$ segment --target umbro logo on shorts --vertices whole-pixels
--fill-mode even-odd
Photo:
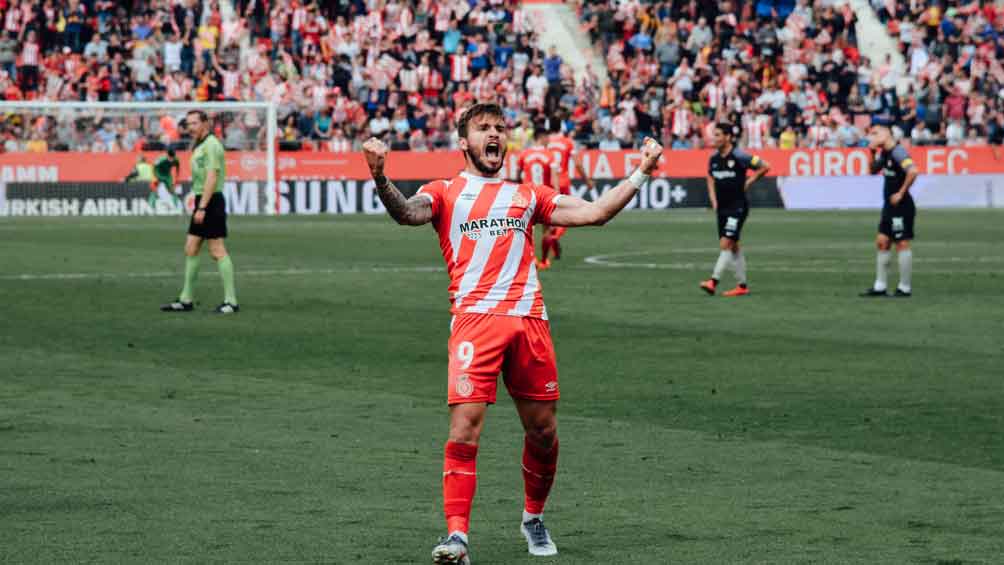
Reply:
[[[558,389],[558,382],[556,381],[550,381],[545,384],[545,390],[548,392],[556,392]]]

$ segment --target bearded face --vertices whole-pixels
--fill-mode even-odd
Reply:
[[[467,126],[467,136],[461,139],[460,146],[471,164],[484,176],[495,176],[501,169],[504,163],[507,149],[508,130],[502,117],[489,114],[482,114],[471,119]]]

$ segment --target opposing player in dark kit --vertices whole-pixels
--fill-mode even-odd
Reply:
[[[887,297],[888,274],[892,253],[891,249],[894,242],[897,249],[900,279],[893,296],[909,298],[912,294],[912,267],[913,257],[911,242],[914,237],[915,203],[909,191],[919,173],[908,152],[894,138],[888,126],[883,121],[873,126],[869,134],[870,146],[874,152],[871,170],[873,174],[881,172],[884,176],[883,205],[876,241],[877,253],[875,283],[860,295],[866,297]]]
[[[747,283],[745,257],[740,247],[741,232],[749,213],[748,189],[768,172],[770,166],[767,162],[736,147],[735,142],[739,134],[738,127],[725,123],[715,125],[713,136],[715,151],[710,158],[707,185],[712,208],[716,211],[720,249],[720,254],[714,268],[711,278],[702,282],[699,286],[710,295],[715,294],[722,274],[729,265],[734,269],[737,286],[732,290],[725,292],[724,296],[743,296],[749,294]],[[750,169],[754,174],[748,176]]]

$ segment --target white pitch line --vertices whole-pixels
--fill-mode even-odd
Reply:
[[[373,267],[359,267],[316,269],[260,269],[238,270],[237,276],[286,276],[323,275],[347,273],[355,273],[440,272],[445,271],[444,267],[420,266],[411,267],[403,266],[377,266]],[[168,278],[182,276],[184,273],[161,271],[157,272],[110,273],[26,273],[10,275],[0,275],[0,280],[28,281],[33,280],[80,280]]]
[[[706,253],[712,255],[719,250],[711,247],[634,251],[590,256],[583,259],[586,264],[610,268],[630,268],[654,270],[670,270],[701,271],[709,268],[710,260],[706,263],[684,262],[642,262],[620,261],[615,259],[656,255]],[[873,272],[873,268],[828,267],[824,264],[841,263],[845,265],[852,263],[868,264],[872,261],[854,259],[849,261],[818,259],[806,259],[796,266],[789,263],[763,262],[750,262],[750,268],[770,272],[842,273],[866,273]],[[830,250],[839,249],[852,250],[865,249],[864,245],[830,244],[826,245],[800,245],[760,246],[752,248],[754,256],[758,252],[813,250]],[[923,264],[952,263],[978,263],[983,264],[1004,262],[1004,258],[993,256],[969,257],[950,256],[950,257],[919,258],[914,261]],[[939,274],[984,274],[995,271],[991,269],[978,270],[972,269],[924,269],[922,273]],[[928,242],[924,246],[933,247],[959,247],[967,244],[945,242]],[[969,244],[976,245],[976,241]]]

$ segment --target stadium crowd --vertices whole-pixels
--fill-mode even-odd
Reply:
[[[6,100],[85,101],[274,101],[278,107],[280,147],[349,151],[373,134],[383,138],[395,149],[428,150],[456,146],[454,122],[458,112],[475,101],[499,100],[513,128],[512,149],[520,149],[531,141],[533,125],[548,117],[588,148],[613,149],[633,147],[647,134],[674,148],[706,147],[715,121],[731,120],[743,127],[743,143],[750,147],[843,147],[864,144],[864,130],[874,114],[893,116],[902,135],[917,144],[982,143],[1004,139],[1003,79],[998,59],[1004,52],[1004,10],[989,1],[944,9],[941,2],[871,0],[880,17],[901,40],[910,71],[902,77],[889,60],[873,61],[858,51],[854,15],[848,4],[830,0],[608,1],[579,0],[577,7],[583,27],[605,59],[610,81],[601,81],[589,68],[577,78],[553,48],[539,49],[540,26],[516,0],[343,0],[336,2],[292,0],[0,0],[0,93]],[[184,142],[184,132],[174,116],[98,113],[42,117],[8,114],[0,124],[4,150],[125,150]],[[224,114],[217,131],[229,148],[264,147],[266,134],[258,113]]]

